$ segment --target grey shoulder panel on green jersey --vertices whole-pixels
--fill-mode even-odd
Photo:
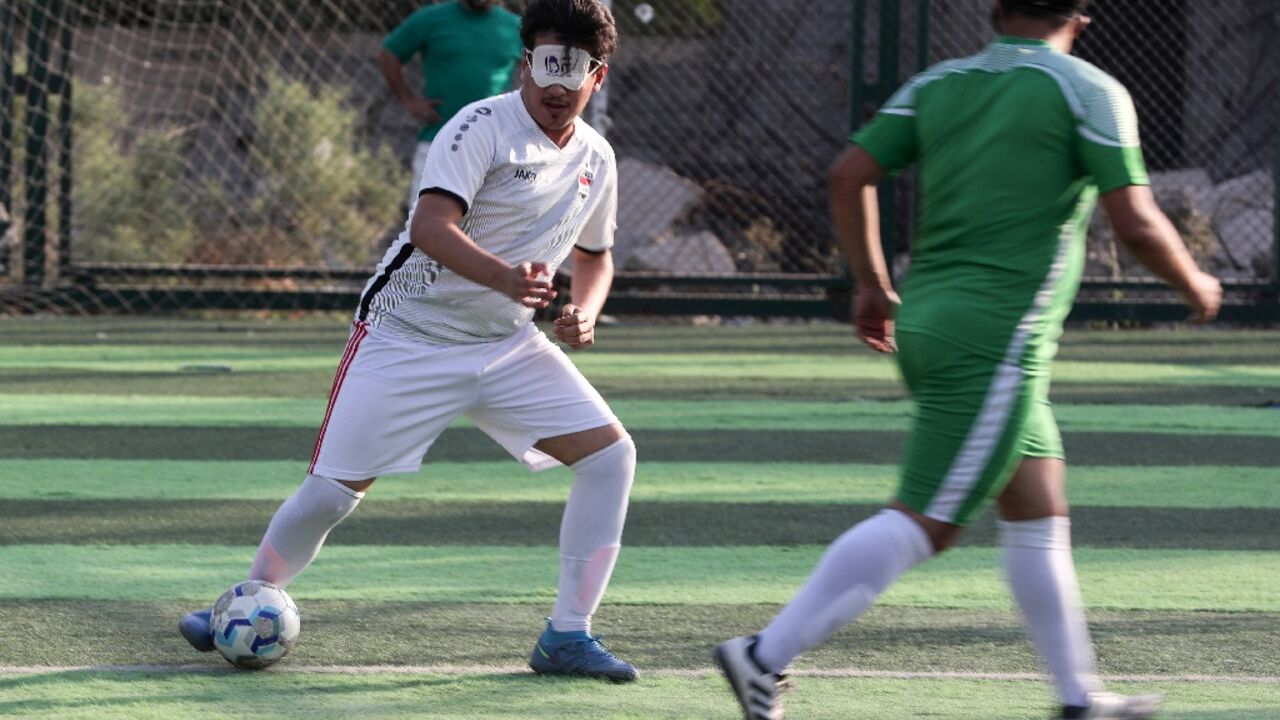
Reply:
[[[1138,122],[1132,99],[1124,86],[1108,74],[1087,61],[1038,45],[1028,45],[996,42],[977,55],[939,63],[912,78],[885,103],[879,112],[892,115],[914,115],[919,92],[926,86],[955,74],[974,73],[999,74],[1023,69],[1043,72],[1054,80],[1075,117],[1079,134],[1089,141],[1108,146],[1134,148],[1139,146]]]

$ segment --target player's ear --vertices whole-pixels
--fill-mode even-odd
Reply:
[[[594,76],[592,88],[593,93],[600,90],[609,71],[609,65],[603,63],[597,70]]]

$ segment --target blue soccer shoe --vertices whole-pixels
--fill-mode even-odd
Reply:
[[[584,631],[558,632],[553,630],[548,619],[546,628],[536,643],[529,660],[529,666],[535,673],[547,675],[558,675],[597,678],[604,678],[616,683],[633,682],[639,677],[635,667],[612,654],[600,641],[600,637],[591,635]]]
[[[182,636],[192,647],[201,652],[209,652],[214,650],[214,641],[211,626],[211,619],[212,607],[187,613],[179,622],[179,631]]]

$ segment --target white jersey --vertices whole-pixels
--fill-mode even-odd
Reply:
[[[560,149],[531,118],[518,91],[469,104],[445,124],[432,144],[420,183],[421,192],[447,193],[462,203],[465,211],[459,226],[479,247],[510,263],[546,262],[553,273],[575,246],[598,253],[611,248],[616,224],[617,174],[614,152],[606,140],[579,118],[566,147]],[[363,291],[355,319],[412,339],[441,344],[465,344],[496,341],[510,336],[531,320],[534,311],[498,292],[456,274],[410,244],[409,224],[389,249]]]

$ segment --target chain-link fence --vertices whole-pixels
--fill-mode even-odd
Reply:
[[[250,0],[10,0],[0,10],[0,311],[219,308],[348,308],[382,250],[402,226],[417,124],[390,96],[375,60],[383,37],[420,4],[414,0],[269,2]],[[990,39],[989,0],[930,2],[911,0],[612,0],[622,37],[603,97],[587,114],[612,140],[620,161],[620,196],[615,311],[831,313],[828,291],[844,284],[843,263],[833,246],[826,204],[825,170],[854,124],[924,63],[973,52]],[[1268,40],[1277,29],[1277,0],[1231,0],[1206,9],[1190,3],[1099,1],[1080,53],[1111,71],[1133,90],[1144,126],[1144,143],[1162,201],[1208,266],[1242,284],[1274,283],[1278,46]],[[1145,277],[1116,251],[1100,224],[1091,241],[1091,277],[1113,283]],[[908,175],[888,203],[887,234],[903,250],[910,245],[912,191]],[[415,63],[408,63],[410,86],[421,87]]]
[[[0,199],[12,219],[3,257],[10,309],[36,309],[54,290],[63,304],[121,306],[142,312],[152,306],[346,307],[387,243],[404,224],[404,198],[417,126],[387,91],[375,60],[385,34],[416,8],[413,2],[194,0],[22,0],[4,5],[4,68],[22,81],[0,106],[5,119],[0,175],[7,190]],[[620,155],[621,203],[615,262],[636,286],[695,278],[734,283],[746,277],[821,298],[821,278],[840,278],[826,220],[822,172],[847,132],[848,8],[835,1],[798,14],[788,1],[669,0],[646,3],[613,2],[623,38],[609,77],[605,126]],[[412,87],[420,84],[416,63],[406,63]]]

